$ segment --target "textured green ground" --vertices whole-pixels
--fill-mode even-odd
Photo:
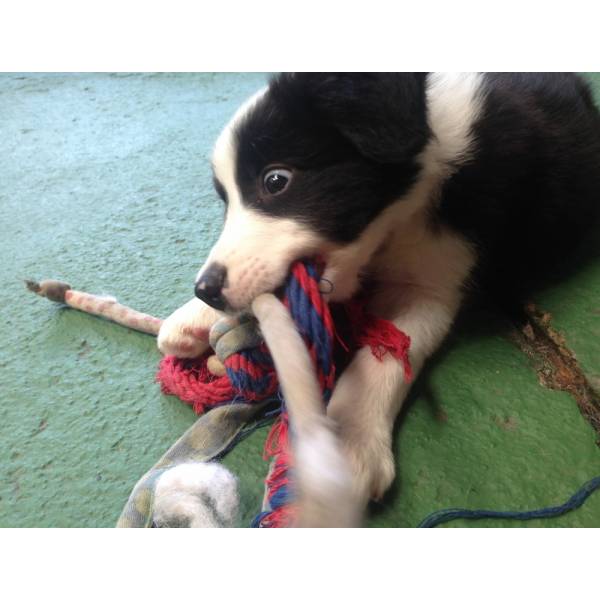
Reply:
[[[23,291],[22,278],[60,277],[83,289],[114,294],[130,305],[164,316],[189,298],[195,273],[219,231],[221,209],[213,194],[208,159],[214,138],[240,101],[263,84],[263,75],[6,75],[0,75],[0,250],[3,257],[0,296],[0,526],[113,526],[133,484],[194,419],[191,410],[173,398],[162,396],[152,379],[158,357],[153,338],[39,300]],[[542,388],[528,360],[498,327],[502,321],[497,315],[482,313],[468,325],[461,325],[417,384],[396,436],[399,480],[386,501],[372,509],[370,526],[414,526],[432,510],[452,506],[525,509],[561,502],[584,481],[600,473],[600,455],[592,428],[580,415],[571,395]],[[537,300],[551,314],[593,384],[600,383],[600,265],[594,263]],[[254,434],[227,457],[226,462],[240,477],[245,524],[260,503],[265,466],[260,459],[265,431]],[[532,522],[527,526],[600,526],[600,497],[598,493],[579,511],[552,521]],[[504,521],[482,521],[481,526],[508,526]],[[600,94],[600,76],[592,77]]]

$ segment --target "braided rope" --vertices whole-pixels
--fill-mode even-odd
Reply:
[[[207,356],[196,359],[182,359],[171,355],[165,357],[161,360],[156,378],[161,386],[161,391],[165,394],[176,396],[184,402],[192,406],[196,414],[201,414],[211,408],[230,401],[236,395],[229,379],[225,376],[219,377],[212,375],[207,367]]]
[[[226,375],[219,377],[210,374],[206,365],[208,356],[190,360],[167,356],[161,362],[157,376],[163,393],[175,395],[185,402],[192,405],[196,413],[200,414],[211,408],[227,402],[257,402],[270,397],[279,397],[281,401],[281,413],[270,431],[265,447],[264,458],[272,461],[265,483],[265,499],[262,512],[253,520],[253,527],[287,527],[294,523],[295,513],[290,473],[293,466],[293,458],[290,450],[289,421],[272,360],[265,342],[258,342],[251,347],[236,351],[224,357]],[[285,289],[283,301],[306,345],[313,363],[325,404],[330,399],[335,383],[334,347],[336,338],[335,327],[329,306],[319,289],[322,267],[320,262],[298,261],[293,264]],[[407,379],[411,376],[408,355],[410,339],[391,323],[368,315],[364,309],[364,303],[353,302],[346,306],[357,346],[368,345],[379,360],[388,352],[403,362]]]

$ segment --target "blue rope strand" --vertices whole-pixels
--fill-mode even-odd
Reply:
[[[527,511],[508,511],[474,510],[459,508],[444,509],[430,513],[417,527],[421,528],[430,528],[459,518],[474,520],[486,518],[499,519],[528,520],[538,518],[549,518],[561,515],[581,507],[588,497],[600,487],[600,475],[587,482],[562,505]]]

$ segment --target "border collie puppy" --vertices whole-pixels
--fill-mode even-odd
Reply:
[[[185,357],[196,356],[206,350],[206,332],[221,310],[236,312],[248,308],[259,295],[279,289],[295,259],[319,255],[327,261],[324,277],[333,283],[330,301],[346,301],[368,281],[369,311],[392,322],[411,337],[410,360],[416,374],[447,334],[468,290],[480,285],[497,294],[516,295],[545,266],[569,250],[600,207],[600,118],[585,81],[572,74],[368,74],[280,74],[240,108],[217,140],[213,155],[214,185],[227,210],[222,233],[197,277],[194,298],[167,318],[157,339],[161,352]],[[391,448],[393,423],[409,390],[401,363],[389,357],[379,362],[366,347],[357,353],[338,381],[327,411],[352,477],[353,494],[363,509],[369,498],[381,498],[395,476]],[[308,518],[307,524],[328,525],[326,521]],[[331,497],[332,510],[341,499]]]

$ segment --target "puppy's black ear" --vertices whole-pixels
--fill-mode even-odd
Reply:
[[[290,76],[306,95],[318,118],[332,125],[365,157],[381,163],[398,163],[411,159],[424,148],[429,136],[429,128],[427,123],[424,73],[298,73]]]

